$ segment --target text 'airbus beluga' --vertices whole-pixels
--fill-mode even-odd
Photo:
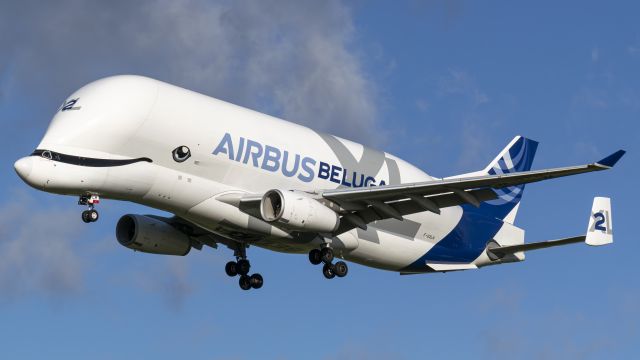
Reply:
[[[102,198],[130,201],[175,214],[172,218],[132,214],[124,215],[117,223],[116,236],[121,245],[137,251],[169,255],[186,255],[193,248],[223,244],[234,251],[235,260],[228,263],[225,270],[229,276],[239,276],[240,287],[246,290],[263,286],[263,276],[252,272],[246,250],[252,245],[279,252],[308,254],[311,264],[321,265],[325,278],[344,277],[348,271],[347,264],[337,258],[404,274],[453,271],[524,260],[524,251],[579,242],[600,246],[613,242],[610,199],[595,197],[586,235],[550,241],[525,244],[523,230],[513,225],[526,183],[612,168],[625,152],[620,150],[592,164],[532,171],[531,167],[538,143],[517,135],[484,170],[448,178],[434,178],[395,156],[168,84],[140,76],[114,76],[90,83],[70,96],[55,115],[43,139],[32,154],[15,162],[15,171],[29,186],[51,193],[78,196],[80,205],[87,206],[81,217],[87,223],[98,220],[97,205]]]

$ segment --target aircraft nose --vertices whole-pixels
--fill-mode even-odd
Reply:
[[[33,159],[30,157],[25,157],[18,160],[14,163],[14,168],[16,172],[22,180],[26,182],[28,177],[30,174],[32,170],[33,166]]]

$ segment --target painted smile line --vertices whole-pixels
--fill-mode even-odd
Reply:
[[[150,158],[144,157],[132,159],[105,159],[84,157],[59,153],[48,150],[41,149],[37,149],[30,155],[35,156],[40,156],[55,161],[75,165],[89,167],[111,167],[122,166],[140,162],[153,162]]]

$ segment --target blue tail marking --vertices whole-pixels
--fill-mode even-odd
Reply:
[[[503,174],[526,171],[530,171],[537,148],[538,142],[520,136],[513,140],[511,145],[504,150],[494,162],[489,165],[487,173],[491,175]],[[495,190],[499,198],[494,200],[483,202],[480,207],[476,211],[487,216],[503,220],[520,201],[526,185],[522,184]],[[464,205],[465,212],[472,207]]]
[[[626,152],[627,151],[622,150],[618,150],[618,151],[597,162],[597,164],[603,165],[609,167],[613,167],[622,157]]]
[[[475,260],[485,249],[488,242],[493,239],[503,225],[503,220],[521,200],[525,185],[518,185],[497,190],[498,198],[491,201],[484,202],[477,208],[468,204],[462,205],[463,213],[459,222],[452,231],[436,244],[425,254],[403,270],[407,271],[425,271],[427,262],[460,263],[469,263]],[[538,142],[519,136],[510,143],[485,170],[489,175],[503,174],[530,170],[538,146]]]

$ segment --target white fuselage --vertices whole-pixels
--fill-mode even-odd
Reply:
[[[463,213],[460,206],[444,208],[440,215],[427,212],[406,216],[404,221],[386,220],[371,224],[367,230],[352,230],[330,239],[294,237],[287,230],[240,211],[237,207],[219,200],[227,195],[243,193],[260,194],[271,189],[310,191],[351,186],[370,186],[424,181],[432,179],[429,175],[397,157],[336,137],[155,80],[136,76],[117,76],[96,81],[80,89],[68,99],[77,100],[56,114],[38,149],[90,158],[121,160],[147,158],[152,161],[139,161],[123,166],[88,167],[51,160],[44,156],[29,156],[29,170],[24,178],[31,186],[48,192],[71,195],[91,193],[107,198],[131,201],[170,212],[216,234],[244,239],[253,245],[281,252],[304,253],[328,240],[339,256],[365,265],[392,270],[401,270],[416,261],[455,227]],[[192,156],[183,162],[175,162],[171,151],[180,146],[188,146]],[[483,253],[474,263],[479,266],[490,262]]]

